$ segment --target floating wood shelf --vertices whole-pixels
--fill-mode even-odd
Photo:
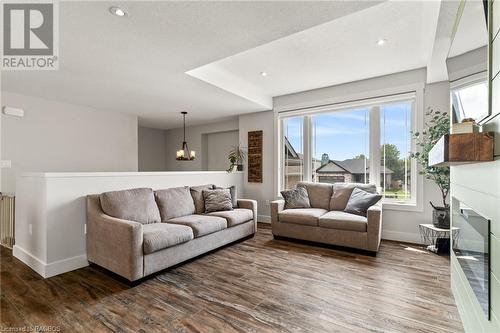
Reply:
[[[436,143],[429,153],[429,166],[446,166],[450,165],[468,163],[489,161],[493,161],[494,145],[494,132],[485,132],[481,133],[446,134]]]

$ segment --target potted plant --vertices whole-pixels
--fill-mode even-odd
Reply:
[[[243,148],[239,145],[235,146],[233,146],[233,148],[229,151],[228,156],[228,160],[230,164],[229,169],[228,167],[227,172],[242,171],[243,169],[243,163],[246,157],[246,153]]]
[[[410,157],[415,159],[421,167],[419,174],[424,175],[426,179],[433,181],[440,188],[442,199],[442,203],[436,205],[431,202],[430,203],[433,208],[433,223],[436,227],[448,229],[450,225],[450,208],[447,202],[450,186],[450,176],[449,167],[445,167],[429,166],[428,162],[429,158],[429,152],[439,139],[444,135],[449,133],[450,128],[449,117],[447,113],[429,108],[425,115],[427,120],[425,123],[425,129],[421,132],[411,132],[412,136],[415,141],[419,151],[410,153]]]

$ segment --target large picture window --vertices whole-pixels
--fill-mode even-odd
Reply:
[[[304,139],[303,135],[304,127],[304,117],[301,116],[297,117],[292,117],[283,119],[282,124],[283,137],[282,140],[282,163],[283,167],[282,174],[282,189],[290,189],[295,187],[299,181],[304,180],[304,164],[303,147]]]
[[[386,203],[414,204],[416,200],[416,179],[414,162],[408,157],[412,149],[411,132],[414,128],[415,94],[408,94],[403,97],[399,96],[393,99],[387,98],[377,101],[364,101],[358,105],[350,103],[344,107],[338,105],[303,111],[284,112],[279,114],[281,139],[280,190],[292,188],[301,180],[329,183],[349,182],[378,184]]]
[[[368,160],[369,154],[369,108],[358,108],[318,114],[312,116],[312,123],[313,127],[312,134],[313,155],[312,164],[312,181],[326,182],[330,183],[337,182],[346,182],[369,183],[369,164]]]
[[[485,71],[456,81],[451,84],[452,115],[453,123],[459,123],[468,118],[472,118],[478,123],[489,115],[488,104],[488,85]]]
[[[411,161],[409,157],[411,149],[411,138],[410,134],[411,128],[411,113],[413,101],[405,101],[396,103],[386,104],[380,106],[380,148],[381,164],[380,184],[384,198],[396,201],[411,201]]]

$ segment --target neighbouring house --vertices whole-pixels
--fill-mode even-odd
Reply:
[[[369,183],[369,161],[366,159],[347,159],[345,160],[329,160],[316,169],[316,173],[317,181],[329,183],[346,182],[352,182]],[[385,173],[382,165],[381,168],[381,179],[385,181],[385,187],[388,188],[392,186],[392,177],[393,171],[385,166]]]
[[[330,160],[327,154],[323,154],[321,160],[317,159],[313,159],[313,168],[315,172],[313,176],[313,181],[329,183],[348,182],[369,183],[369,159],[347,159],[342,161],[338,160]],[[303,179],[303,169],[304,165],[303,158],[303,154],[297,152],[286,137],[284,139],[285,156],[284,164],[286,168],[285,179],[285,188],[293,188],[297,183]],[[393,187],[392,180],[393,171],[386,167],[384,171],[381,172],[381,179],[385,181],[385,187],[389,188]],[[384,170],[382,165],[381,170]]]

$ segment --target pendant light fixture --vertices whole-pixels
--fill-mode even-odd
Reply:
[[[186,139],[186,125],[185,120],[187,113],[188,112],[184,111],[180,113],[183,115],[183,138],[182,149],[177,151],[176,154],[176,160],[187,161],[196,159],[195,158],[195,151],[190,151],[187,144]]]

